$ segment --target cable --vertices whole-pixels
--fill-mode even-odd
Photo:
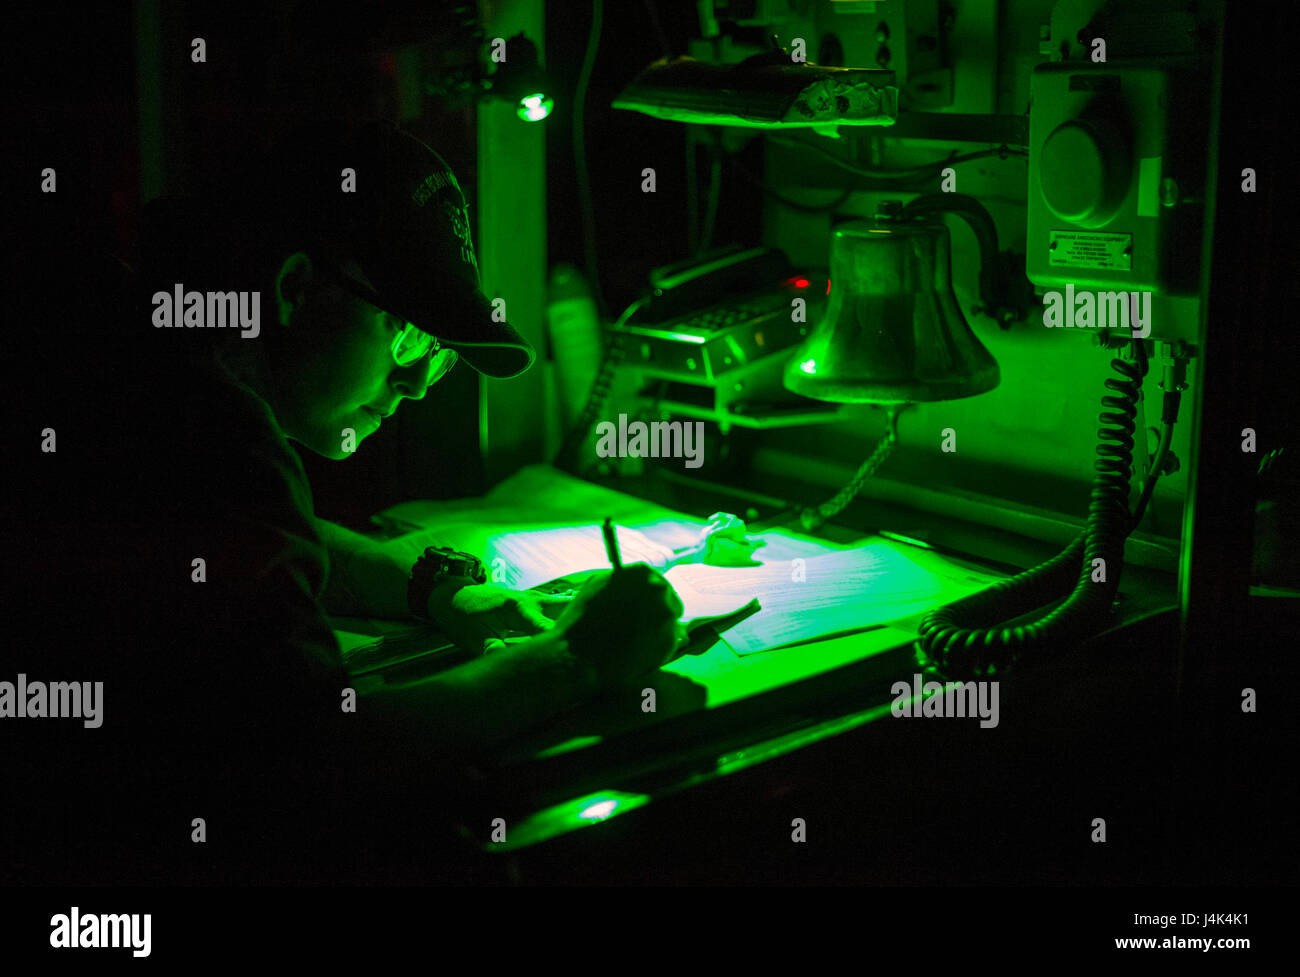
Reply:
[[[583,235],[584,267],[598,310],[603,317],[606,312],[598,273],[594,208],[585,145],[585,101],[600,39],[603,17],[603,0],[592,0],[592,22],[574,97],[572,120],[572,139]]]
[[[1134,339],[1134,364],[1117,357],[1110,364],[1121,378],[1108,378],[1104,385],[1119,396],[1104,396],[1088,519],[1084,531],[1061,552],[1044,563],[988,589],[928,613],[921,623],[916,647],[918,664],[926,670],[961,680],[987,677],[1019,661],[1023,655],[1094,635],[1106,627],[1121,575],[1124,544],[1150,497],[1160,471],[1152,467],[1138,512],[1130,515],[1128,508],[1137,403],[1146,363]],[[1018,626],[997,625],[1040,609],[1068,594],[1063,602],[1046,615]],[[1093,580],[1099,569],[1103,577]]]
[[[1160,439],[1142,488],[1138,502],[1135,507],[1132,521],[1134,530],[1140,524],[1153,493],[1155,485],[1163,469],[1164,463],[1169,451],[1172,438],[1173,424],[1162,424]],[[1169,396],[1177,398],[1179,394],[1175,393]]]
[[[815,530],[839,513],[859,492],[865,483],[892,452],[897,440],[897,414],[907,405],[891,404],[887,406],[888,414],[886,432],[880,439],[872,453],[859,468],[853,477],[831,500],[818,506],[803,509],[800,513],[800,520],[805,531]]]
[[[1188,357],[1187,345],[1180,342],[1163,346],[1161,378],[1159,384],[1163,390],[1160,437],[1155,454],[1149,466],[1132,521],[1132,528],[1136,529],[1141,522],[1160,476],[1165,473],[1166,461],[1171,449],[1173,430],[1178,417],[1181,400],[1181,391],[1186,388],[1186,368]],[[1136,351],[1145,373],[1146,359],[1145,346],[1137,342]]]
[[[903,169],[887,170],[875,170],[849,162],[838,155],[812,142],[769,134],[768,138],[778,143],[807,149],[825,158],[833,164],[862,177],[881,180],[907,180],[927,177],[949,166],[995,155],[1004,159],[1009,155],[1028,156],[1027,150],[1012,148],[1004,144],[995,149],[982,150],[953,156],[936,162]]]

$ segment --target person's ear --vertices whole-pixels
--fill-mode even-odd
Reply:
[[[297,252],[285,258],[275,278],[275,293],[277,312],[277,319],[280,325],[286,326],[290,323],[293,313],[305,303],[314,272],[310,257],[305,252]]]

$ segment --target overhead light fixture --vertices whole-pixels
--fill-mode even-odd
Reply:
[[[459,106],[486,99],[500,99],[512,103],[518,117],[525,122],[539,122],[549,117],[555,105],[550,93],[553,89],[549,76],[540,64],[537,46],[522,31],[504,41],[504,57],[495,62],[495,70],[489,73],[487,64],[477,56],[455,66],[439,66],[428,71],[423,82],[425,92],[441,99],[451,106]],[[482,30],[476,24],[473,36],[476,47],[482,47]]]
[[[812,128],[824,134],[837,135],[839,126],[892,125],[898,117],[898,94],[893,71],[822,66],[793,60],[789,53],[778,49],[729,65],[711,64],[687,57],[657,60],[640,73],[612,102],[614,108],[635,111],[661,119],[679,122],[774,129]]]
[[[553,101],[548,92],[550,88],[547,76],[540,64],[536,45],[521,32],[505,41],[506,57],[497,66],[496,71],[485,79],[487,96],[514,102],[516,113],[520,119],[530,122],[542,121],[552,113]]]
[[[519,101],[519,105],[516,111],[520,118],[526,121],[541,121],[549,115],[553,107],[553,100],[545,94],[540,92],[523,96]]]

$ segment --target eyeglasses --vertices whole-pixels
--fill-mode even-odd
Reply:
[[[398,366],[405,368],[417,365],[424,357],[429,356],[429,370],[426,381],[426,387],[438,382],[458,361],[458,354],[455,350],[441,347],[438,339],[408,323],[395,337],[391,346],[391,350],[394,361]],[[380,315],[389,315],[381,310]]]
[[[436,338],[412,325],[407,323],[394,338],[391,348],[394,361],[400,366],[411,366],[431,352],[436,354],[442,352],[439,342]],[[380,316],[390,316],[381,310]]]
[[[425,386],[431,386],[448,373],[458,361],[458,354],[456,350],[441,347],[437,339],[408,323],[393,340],[391,350],[394,361],[399,366],[404,368],[416,365],[425,357],[429,356],[429,368]]]
[[[398,332],[391,345],[391,352],[395,363],[402,368],[413,366],[430,353],[430,373],[427,383],[431,385],[447,373],[458,360],[458,355],[455,350],[442,348],[438,339],[407,322]],[[340,268],[328,263],[321,263],[329,274],[345,291],[375,307],[379,316],[395,319],[399,318],[382,308],[380,297],[373,289],[343,272]]]

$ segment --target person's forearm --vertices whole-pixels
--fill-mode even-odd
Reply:
[[[572,652],[568,639],[562,632],[552,631],[408,686],[383,687],[368,695],[361,705],[421,736],[445,753],[474,754],[565,711],[593,696],[600,686],[595,671]]]
[[[415,546],[390,543],[381,544],[336,524],[317,519],[320,531],[329,551],[331,563],[330,576],[322,601],[327,612],[335,616],[374,617],[395,620],[414,620],[407,600],[410,571],[421,550]],[[442,633],[462,648],[476,652],[481,650],[483,635],[456,605],[457,595],[465,587],[465,581],[447,577],[432,588],[423,609],[426,619],[435,622]]]
[[[333,615],[403,619],[412,617],[407,602],[407,587],[410,570],[415,558],[409,554],[409,548],[380,543],[329,521],[317,518],[317,526],[329,553],[330,575],[322,601],[327,611]]]

